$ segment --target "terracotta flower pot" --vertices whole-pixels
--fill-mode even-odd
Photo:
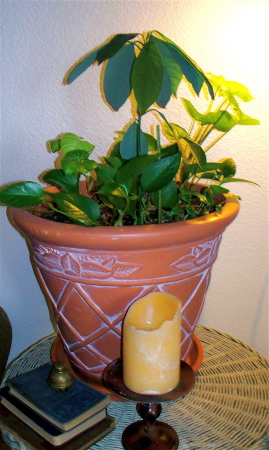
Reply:
[[[194,337],[194,330],[202,309],[210,278],[212,264],[216,258],[223,231],[235,218],[239,209],[238,201],[231,196],[227,196],[227,201],[221,212],[213,213],[203,217],[176,223],[156,225],[87,228],[82,226],[57,223],[37,217],[17,208],[11,208],[11,214],[16,225],[22,231],[29,242],[38,278],[52,304],[60,337],[69,360],[76,371],[90,379],[100,381],[103,369],[112,360],[120,356],[121,346],[121,329],[122,321],[129,306],[137,299],[153,291],[164,291],[178,296],[182,302],[182,333],[181,354],[183,359],[196,358],[197,346]]]

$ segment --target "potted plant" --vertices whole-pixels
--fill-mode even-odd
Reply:
[[[132,117],[125,130],[118,132],[112,148],[99,162],[89,157],[95,146],[72,133],[66,133],[48,142],[50,150],[61,154],[60,167],[47,171],[42,180],[52,187],[48,189],[31,181],[14,183],[0,189],[0,201],[11,208],[11,215],[16,225],[24,234],[30,245],[37,276],[53,306],[61,341],[56,341],[53,352],[64,358],[63,347],[75,371],[91,380],[99,382],[104,366],[120,354],[121,323],[127,309],[133,301],[150,292],[161,291],[177,295],[182,301],[182,357],[197,368],[201,362],[201,345],[194,335],[194,330],[202,308],[211,273],[223,232],[236,216],[239,209],[238,197],[230,192],[225,186],[232,181],[248,181],[236,178],[236,165],[232,158],[223,158],[216,162],[207,159],[207,152],[222,137],[236,125],[255,125],[260,122],[244,114],[238,101],[250,101],[253,97],[242,84],[204,73],[178,46],[160,32],[153,31],[143,34],[119,34],[78,61],[65,76],[64,83],[69,85],[91,65],[105,63],[103,74],[103,92],[105,100],[115,112],[130,98]],[[203,113],[187,99],[181,99],[190,120],[189,130],[168,121],[163,111],[171,98],[176,96],[182,79],[188,84],[192,97],[204,89],[208,107]],[[144,131],[144,118],[151,114],[160,121],[151,134]]]

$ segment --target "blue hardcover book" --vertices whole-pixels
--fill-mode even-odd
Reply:
[[[13,396],[9,392],[9,387],[1,388],[0,390],[1,403],[11,412],[41,436],[54,446],[63,445],[88,430],[92,429],[92,437],[96,436],[96,431],[99,430],[106,434],[114,428],[116,421],[109,416],[107,416],[106,409],[101,410],[75,427],[68,431],[64,431],[53,424],[43,417],[41,416],[17,398]],[[102,428],[94,428],[103,421]],[[100,438],[104,437],[100,434]]]
[[[39,414],[44,417],[58,427],[66,432],[108,406],[111,397],[97,390],[76,378],[75,377],[73,385],[67,392],[58,392],[52,389],[47,382],[48,375],[52,368],[52,364],[47,364],[39,368],[16,377],[7,381],[8,386],[11,394],[19,399]]]

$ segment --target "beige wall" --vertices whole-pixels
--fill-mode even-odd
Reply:
[[[205,306],[199,323],[234,335],[267,356],[268,330],[267,256],[268,232],[268,103],[268,1],[213,0],[159,1],[62,0],[2,1],[2,119],[1,142],[1,184],[27,179],[36,180],[39,174],[53,165],[54,157],[46,152],[45,142],[62,132],[71,131],[93,142],[100,155],[110,147],[115,130],[120,130],[130,119],[128,102],[118,113],[112,113],[102,101],[99,89],[99,69],[95,68],[82,75],[72,86],[64,87],[61,83],[65,72],[77,59],[115,33],[138,32],[157,29],[167,35],[186,51],[204,70],[246,84],[256,100],[244,106],[244,112],[262,121],[258,127],[237,127],[214,150],[212,157],[231,156],[237,161],[239,177],[261,182],[261,188],[239,183],[234,189],[242,198],[240,215],[224,234],[219,256],[214,268]],[[44,299],[32,272],[24,240],[10,225],[3,207],[1,213],[1,274],[0,301],[11,319],[14,334],[11,359],[36,340],[53,331]],[[168,108],[168,117],[179,122],[178,102],[173,101]]]

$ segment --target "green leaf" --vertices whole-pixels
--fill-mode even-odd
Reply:
[[[171,89],[171,85],[169,76],[167,71],[164,66],[163,71],[163,81],[161,89],[157,99],[156,100],[156,104],[160,107],[165,108],[170,99],[172,93]]]
[[[163,60],[163,64],[165,69],[166,70],[170,80],[171,90],[172,93],[176,98],[178,86],[182,79],[182,75],[183,75],[182,71],[175,59],[171,54],[166,44],[160,40],[156,40],[156,45],[161,54]]]
[[[207,114],[201,116],[201,124],[204,125],[208,124],[212,124],[216,130],[223,132],[226,132],[230,130],[238,123],[238,119],[234,116],[229,113],[230,112],[220,110],[220,111],[215,112],[211,112]]]
[[[59,189],[69,193],[73,193],[78,192],[78,178],[77,174],[66,174],[60,169],[53,169],[49,171],[43,176],[43,180],[47,183],[48,183],[59,188]]]
[[[60,141],[62,140],[58,139],[54,139],[49,141],[48,140],[48,145],[51,152],[54,153],[60,150]]]
[[[226,85],[228,89],[232,95],[237,97],[241,99],[242,101],[247,102],[248,102],[254,99],[253,98],[249,91],[247,87],[240,83],[233,81],[227,81]]]
[[[108,157],[104,157],[104,159],[108,166],[113,167],[111,168],[117,169],[122,166],[123,162],[122,159],[116,156],[110,156]]]
[[[128,160],[133,158],[139,156],[147,154],[148,150],[147,146],[147,142],[144,134],[140,128],[137,122],[133,122],[128,128],[123,137],[120,143],[120,153],[122,158]],[[137,138],[138,130],[140,133],[140,151],[141,155],[139,155],[137,147]]]
[[[111,182],[104,185],[98,190],[98,194],[105,195],[114,195],[112,196],[127,198],[128,196],[128,191],[125,185],[122,183]]]
[[[96,61],[96,57],[98,52],[104,47],[102,46],[100,47],[94,51],[90,51],[71,67],[65,76],[63,82],[63,84],[70,84],[80,75]]]
[[[164,123],[163,126],[163,131],[169,140],[175,140],[177,141],[182,138],[189,138],[189,136],[185,129],[184,129],[178,125],[173,123]]]
[[[86,151],[90,154],[94,148],[95,146],[92,144],[86,141],[82,141],[83,138],[80,137],[72,133],[64,133],[60,139],[60,147],[64,154],[66,154],[71,151],[76,150],[82,150]]]
[[[204,114],[199,113],[195,107],[194,107],[190,101],[184,98],[181,98],[182,101],[187,111],[191,117],[195,120],[199,122],[201,122],[203,115]]]
[[[73,151],[69,151],[66,156],[62,159],[61,164],[63,170],[65,174],[71,174],[75,173],[80,174],[85,174],[97,168],[98,164],[94,161],[88,159],[88,152],[83,150],[75,150]]]
[[[106,60],[114,56],[124,45],[127,41],[134,39],[137,35],[139,33],[132,33],[128,34],[118,34],[116,35],[106,44],[98,51],[96,60],[98,61],[98,64],[100,64]]]
[[[212,189],[213,194],[225,194],[229,192],[229,190],[225,188],[222,187],[222,186],[215,184],[211,185],[210,186],[211,191]]]
[[[223,173],[225,177],[231,177],[235,175],[236,171],[236,164],[233,158],[224,158],[222,159],[217,162],[222,163],[223,163],[227,166],[230,168],[226,170],[228,171],[226,172],[227,171],[223,172]]]
[[[155,155],[144,155],[139,157],[133,158],[120,167],[117,172],[115,177],[116,181],[120,182],[123,181],[133,178],[137,177],[151,164],[158,159],[158,155],[157,154]]]
[[[241,109],[238,107],[233,109],[238,118],[238,125],[259,125],[260,123],[260,121],[249,116],[243,113]]]
[[[175,176],[178,170],[180,162],[181,157],[180,153],[178,153],[173,155],[165,157],[153,163],[148,167],[146,168],[141,177],[141,183],[142,187],[145,192],[153,192],[160,189],[164,188],[167,184],[171,182]]]
[[[245,182],[250,183],[255,185],[260,186],[259,184],[249,180],[239,178],[229,177],[228,178],[224,178],[220,183],[221,185],[226,183],[235,182]]]
[[[192,155],[196,162],[201,166],[203,166],[206,162],[206,155],[202,147],[190,139],[188,138],[182,138],[179,142],[179,146],[181,151],[185,158],[189,158],[191,154]]]
[[[98,166],[95,171],[98,181],[100,181],[103,183],[107,183],[113,181],[114,181],[115,176],[117,169],[113,168],[115,167],[110,167],[103,164],[98,164]]]
[[[98,225],[97,220],[100,214],[99,208],[95,202],[89,198],[85,196],[80,194],[58,193],[54,194],[50,194],[59,209],[76,223],[86,226],[94,226]]]
[[[42,201],[44,197],[44,192],[42,188],[39,184],[32,182],[29,181],[25,182],[19,182],[3,188],[0,191],[0,201],[7,206],[12,206],[21,208],[25,208],[39,205]]]
[[[144,133],[145,139],[146,137],[148,152],[150,152],[148,153],[157,151],[157,139],[155,138],[151,135],[147,133]]]
[[[163,189],[161,189],[161,203],[163,208],[170,208],[174,206],[177,203],[178,199],[177,187],[174,181],[172,181],[166,185]],[[159,193],[160,191],[156,191],[152,193],[152,200],[155,205],[158,206]]]
[[[163,63],[161,55],[154,42],[150,39],[143,47],[137,58],[135,59],[132,70],[131,79],[133,91],[141,114],[144,114],[149,107],[156,101],[161,90],[163,79]]]
[[[135,56],[134,49],[133,45],[129,44],[124,46],[116,55],[110,58],[106,66],[104,77],[104,91],[105,97],[110,106],[116,111],[123,105],[129,96],[131,91],[130,76],[132,66]]]
[[[203,72],[193,60],[189,58],[187,54],[179,47],[172,41],[164,35],[158,31],[158,34],[168,43],[168,47],[172,55],[178,63],[183,73],[187,79],[192,85],[197,95],[199,95],[203,83],[206,83],[210,94],[213,99],[214,97],[214,93],[211,84]]]

